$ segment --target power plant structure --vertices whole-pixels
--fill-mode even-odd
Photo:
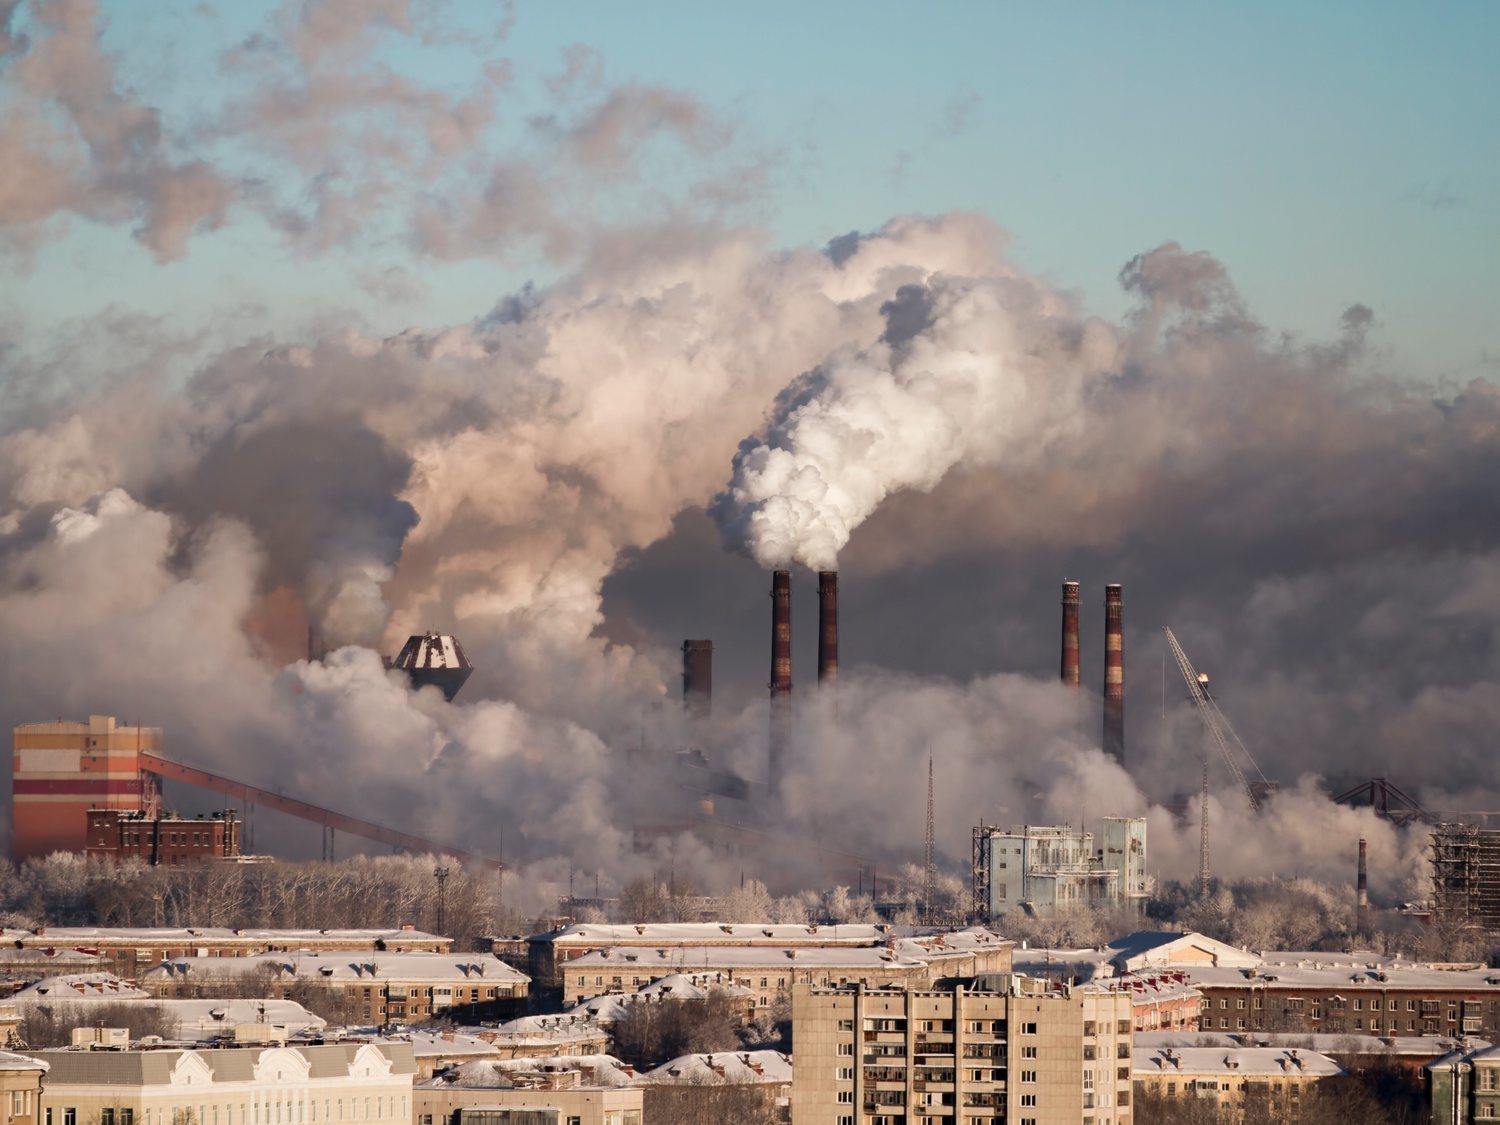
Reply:
[[[684,705],[691,716],[706,720],[711,714],[713,661],[713,641],[709,639],[685,639],[682,644],[683,660],[682,683]]]
[[[1081,686],[1079,637],[1080,631],[1080,584],[1076,581],[1064,581],[1062,585],[1061,665],[1060,678],[1063,684],[1075,688]]]
[[[820,688],[826,685],[831,687],[837,682],[838,672],[839,630],[838,619],[838,571],[820,571],[818,575],[819,608],[818,663],[817,677]]]
[[[791,642],[791,576],[789,570],[780,569],[773,571],[771,592],[772,604],[771,671],[769,684],[770,702],[770,719],[768,769],[768,782],[774,793],[781,780],[791,719],[792,667]]]
[[[1431,840],[1434,906],[1438,917],[1446,921],[1480,927],[1489,932],[1500,931],[1500,830],[1482,829],[1468,823],[1438,823],[1432,830]]]
[[[1368,933],[1368,913],[1369,909],[1367,865],[1367,841],[1361,837],[1358,842],[1356,897],[1356,934],[1363,935]]]
[[[1114,583],[1105,586],[1105,668],[1103,690],[1103,730],[1102,747],[1105,753],[1123,764],[1125,760],[1123,661],[1123,601],[1121,584]]]
[[[455,636],[427,632],[409,638],[391,665],[407,674],[414,688],[434,686],[440,689],[447,701],[452,702],[474,671]]]

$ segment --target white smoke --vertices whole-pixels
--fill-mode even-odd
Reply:
[[[975,277],[932,272],[924,281],[905,285],[884,308],[887,329],[879,341],[835,353],[783,396],[783,406],[764,441],[746,444],[735,457],[733,479],[714,507],[727,544],[769,567],[798,562],[815,569],[832,569],[853,531],[891,494],[906,490],[929,491],[956,467],[1007,469],[1027,467],[1076,430],[1091,383],[1116,368],[1122,350],[1117,333],[1101,321],[1086,318],[1050,288],[1014,273],[997,260]]]

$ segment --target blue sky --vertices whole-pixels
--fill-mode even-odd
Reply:
[[[415,35],[377,34],[369,57],[417,84],[457,95],[476,87],[485,61],[504,60],[513,74],[479,143],[498,156],[534,148],[535,121],[552,111],[547,83],[575,43],[595,50],[604,88],[626,82],[666,87],[698,100],[729,133],[727,149],[707,157],[664,151],[628,194],[632,218],[649,219],[654,199],[678,199],[713,161],[757,168],[756,190],[726,213],[728,220],[767,227],[777,244],[816,243],[904,212],[978,209],[1012,232],[1015,258],[1111,317],[1125,307],[1114,276],[1129,257],[1169,239],[1222,258],[1261,321],[1307,338],[1331,334],[1344,307],[1359,300],[1375,309],[1383,365],[1393,372],[1463,381],[1500,367],[1496,257],[1500,233],[1500,85],[1491,56],[1500,36],[1500,5],[1489,3],[1152,4],[872,3],[721,5],[694,3],[517,3],[508,36],[494,38],[506,15],[492,0],[416,3]],[[183,259],[160,265],[130,237],[130,225],[72,218],[54,222],[27,269],[8,271],[0,306],[38,344],[64,324],[108,307],[157,315],[184,333],[210,325],[215,337],[308,334],[353,317],[377,331],[471,318],[527,278],[545,281],[570,266],[527,249],[452,263],[422,257],[385,226],[318,252],[294,249],[253,208],[234,206],[223,229],[194,236]],[[204,158],[295,197],[301,171],[219,128],[218,117],[250,84],[223,53],[256,32],[275,37],[279,4],[102,2],[104,47],[118,58],[120,87],[159,112],[174,155]],[[376,299],[357,282],[399,268],[422,291]]]

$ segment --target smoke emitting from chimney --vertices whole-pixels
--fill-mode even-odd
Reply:
[[[1123,673],[1123,609],[1122,588],[1120,584],[1108,584],[1105,588],[1105,670],[1103,694],[1103,750],[1122,764],[1125,756]]]
[[[683,641],[683,702],[689,713],[695,717],[707,718],[711,711],[713,655],[713,643],[711,639],[688,639]]]
[[[833,686],[838,677],[838,571],[819,571],[819,582],[818,683]]]
[[[1079,632],[1080,628],[1080,600],[1079,583],[1075,581],[1064,581],[1062,587],[1062,614],[1060,679],[1064,684],[1075,688],[1080,686]]]

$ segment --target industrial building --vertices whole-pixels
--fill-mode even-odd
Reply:
[[[17,861],[58,851],[83,852],[88,836],[88,812],[94,808],[138,813],[156,808],[160,797],[153,777],[142,772],[140,765],[141,752],[160,754],[162,743],[161,729],[118,725],[113,717],[95,715],[88,722],[58,721],[18,725],[13,732],[11,855]]]
[[[1080,908],[1117,907],[1141,911],[1147,895],[1145,818],[1103,818],[1100,848],[1096,849],[1093,834],[1065,826],[1014,826],[1009,829],[980,825],[972,832],[973,896],[976,909],[987,920],[999,919],[1013,910],[1043,917]]]
[[[1063,987],[1012,974],[994,974],[932,990],[798,987],[793,994],[794,1077],[792,1099],[792,1125],[852,1125],[1005,1122],[1022,1125],[1128,1125],[1132,1120],[1132,1039],[1129,995],[1106,986]]]
[[[177,866],[188,863],[238,858],[241,854],[241,825],[233,810],[217,811],[209,817],[190,818],[115,809],[90,809],[87,814],[87,837],[85,854],[90,857],[116,860],[135,859],[149,865]]]
[[[1431,842],[1434,906],[1438,916],[1449,922],[1478,926],[1491,931],[1500,930],[1500,830],[1484,829],[1461,823],[1440,823],[1433,828]]]

